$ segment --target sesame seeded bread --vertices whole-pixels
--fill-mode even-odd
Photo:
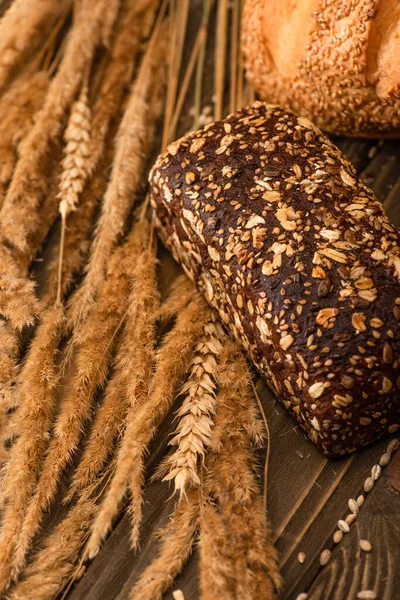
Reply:
[[[399,236],[371,191],[357,178],[352,166],[332,143],[306,119],[279,107],[258,102],[174,143],[158,159],[150,175],[150,194],[156,226],[163,241],[226,325],[247,350],[254,364],[276,394],[313,440],[328,455],[341,455],[355,450],[385,433],[396,431],[400,425],[400,370],[399,366],[400,332],[400,259]]]
[[[400,1],[393,0],[246,0],[242,25],[242,44],[246,60],[247,76],[263,99],[286,106],[307,117],[324,130],[338,134],[362,136],[400,137]]]

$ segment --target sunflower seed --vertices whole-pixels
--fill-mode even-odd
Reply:
[[[369,552],[372,550],[372,546],[370,542],[368,540],[364,539],[360,539],[359,544],[361,549],[365,552]]]
[[[350,529],[350,527],[348,523],[344,520],[339,520],[337,526],[338,524],[339,529],[344,533],[349,533]]]

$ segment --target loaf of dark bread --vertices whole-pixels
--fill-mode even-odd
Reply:
[[[351,452],[384,434],[396,431],[400,423],[399,321],[400,317],[400,238],[371,191],[358,179],[352,166],[334,145],[311,122],[279,107],[258,102],[174,143],[158,159],[150,175],[150,193],[156,226],[163,241],[226,325],[247,350],[255,366],[289,411],[294,415],[313,441],[328,455],[340,455]]]

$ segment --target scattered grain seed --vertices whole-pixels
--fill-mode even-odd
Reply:
[[[380,457],[379,461],[379,465],[382,467],[386,466],[390,461],[391,457],[391,454],[387,452],[386,452]]]
[[[321,566],[325,566],[329,561],[331,557],[331,552],[329,549],[325,549],[321,552],[320,557],[320,564]]]
[[[360,508],[364,503],[365,499],[364,495],[359,495],[361,496],[358,496],[357,500],[357,504]]]
[[[349,498],[348,505],[350,512],[356,515],[359,513],[359,507],[356,501],[352,497],[350,500]]]
[[[352,513],[348,515],[347,515],[345,520],[350,526],[357,518],[357,514]]]
[[[399,439],[393,439],[395,440],[390,440],[392,441],[388,444],[387,451],[388,453],[392,453],[396,451],[399,447],[400,443]]]
[[[300,593],[297,597],[296,600],[307,600],[308,598],[308,594],[303,592],[304,593]]]
[[[180,590],[176,590],[172,592],[172,597],[173,595],[174,600],[185,600],[185,598],[183,592]]]
[[[361,549],[365,552],[369,552],[372,550],[372,546],[370,542],[368,540],[364,539],[360,539],[359,544]]]
[[[374,479],[372,477],[368,477],[365,481],[363,486],[364,490],[366,493],[370,492],[373,488],[375,483]]]
[[[337,526],[338,524],[339,529],[344,533],[349,533],[350,529],[350,527],[348,523],[344,520],[340,519],[342,520],[339,520]]]
[[[298,555],[298,561],[301,565],[302,564],[304,563],[306,558],[306,554],[303,552],[299,552]]]
[[[381,474],[382,470],[380,465],[378,464],[377,464],[373,466],[371,470],[371,477],[376,481],[378,480]]]
[[[377,596],[376,592],[372,590],[366,590],[358,592],[357,597],[360,600],[376,600]]]
[[[336,544],[340,543],[343,538],[343,532],[340,530],[336,530],[334,534],[333,535],[333,540]]]

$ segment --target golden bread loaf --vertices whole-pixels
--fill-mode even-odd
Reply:
[[[285,106],[310,119],[319,127],[333,134],[374,137],[399,137],[400,130],[400,0],[246,0],[243,17],[242,42],[248,78],[262,99]]]

